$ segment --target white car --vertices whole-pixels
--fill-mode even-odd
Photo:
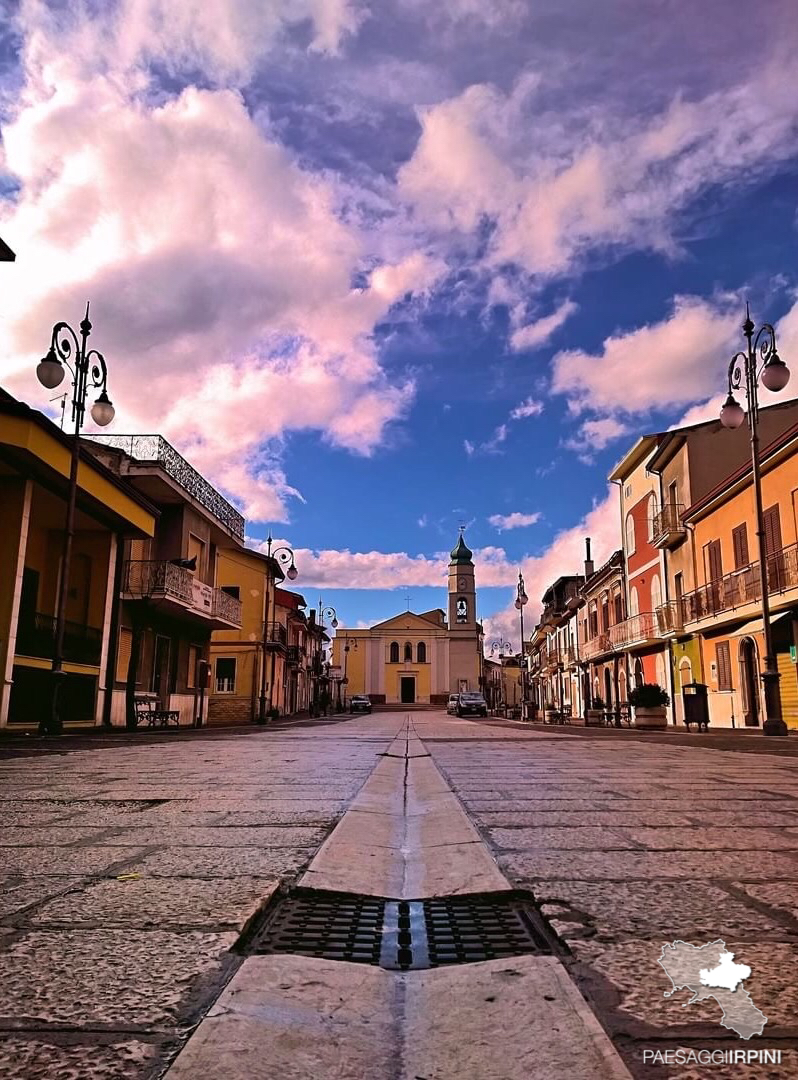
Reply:
[[[459,698],[459,694],[450,694],[448,698],[447,706],[446,710],[448,714],[455,714],[458,708]]]

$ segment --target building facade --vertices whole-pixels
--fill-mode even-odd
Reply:
[[[481,690],[483,686],[482,629],[476,617],[476,588],[473,556],[461,535],[451,555],[448,571],[448,618],[441,608],[418,614],[408,611],[366,629],[339,630],[333,641],[333,670],[344,680],[346,695],[367,694],[374,703],[397,704],[445,704],[450,693]]]

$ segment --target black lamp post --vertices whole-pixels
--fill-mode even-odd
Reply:
[[[489,651],[492,658],[498,653],[500,665],[503,657],[510,655],[513,651],[513,645],[509,642],[501,638],[491,643]],[[502,675],[501,684],[503,697],[504,680],[502,664]],[[494,699],[491,704],[491,708],[496,709],[496,702]],[[495,700],[495,687],[492,687],[492,696]]]
[[[767,553],[762,498],[759,452],[757,384],[760,379],[768,391],[779,392],[789,381],[790,371],[777,354],[775,330],[771,324],[765,323],[756,331],[746,304],[746,318],[742,330],[747,342],[747,349],[738,353],[731,359],[728,370],[728,396],[720,414],[721,423],[728,429],[737,429],[745,419],[745,412],[733,395],[744,382],[747,401],[756,513],[764,642],[765,650],[763,680],[766,716],[762,734],[770,736],[786,736],[789,732],[783,719],[776,656],[773,648],[768,589]],[[761,359],[761,367],[756,367]]]
[[[293,550],[285,544],[272,549],[273,540],[269,532],[267,539],[267,557],[275,559],[279,564],[288,566],[286,575],[290,581],[296,580],[298,573],[295,563],[295,556]],[[265,613],[263,637],[263,665],[261,675],[261,687],[259,707],[259,723],[265,723],[267,718],[266,695],[266,656],[269,628],[271,624],[269,617],[269,599],[267,595]],[[272,651],[271,676],[269,682],[269,712],[272,708],[275,665],[275,657]],[[272,607],[276,611],[276,590]]]
[[[91,409],[91,417],[98,426],[105,426],[113,420],[114,409],[107,395],[107,370],[103,355],[96,350],[86,348],[92,326],[87,302],[86,315],[79,325],[79,336],[67,322],[59,322],[53,327],[50,347],[47,354],[37,366],[37,376],[41,384],[49,390],[58,386],[64,378],[66,367],[72,375],[72,417],[75,427],[72,439],[70,472],[65,526],[56,610],[55,641],[52,662],[53,685],[49,716],[39,723],[39,734],[61,735],[63,727],[60,703],[64,674],[63,669],[66,601],[68,594],[74,531],[79,457],[80,433],[85,417],[86,399],[90,385],[100,391]]]
[[[341,684],[344,688],[343,695],[343,707],[345,712],[348,681],[347,671],[348,655],[351,647],[357,650],[358,646],[357,639],[353,639],[347,637],[345,641],[344,650],[344,665],[343,678]]]
[[[527,691],[526,668],[524,648],[524,628],[523,609],[528,601],[528,597],[526,593],[522,573],[519,571],[517,590],[517,596],[515,602],[516,609],[519,610],[520,622],[521,676],[522,716],[523,720],[527,718]]]

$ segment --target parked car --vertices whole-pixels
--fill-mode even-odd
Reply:
[[[349,706],[350,704],[350,713],[360,712],[371,713],[372,709],[372,705],[368,696],[362,695],[355,695],[350,698]]]
[[[461,716],[471,714],[486,716],[488,715],[487,703],[483,695],[477,692],[465,692],[459,694],[456,710],[456,715]]]
[[[450,694],[449,696],[446,710],[448,714],[455,714],[457,711],[459,696],[458,694]]]

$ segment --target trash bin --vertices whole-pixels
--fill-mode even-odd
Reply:
[[[694,682],[683,685],[682,692],[685,724],[689,728],[692,723],[696,723],[701,728],[707,729],[709,721],[707,690],[708,685]]]

